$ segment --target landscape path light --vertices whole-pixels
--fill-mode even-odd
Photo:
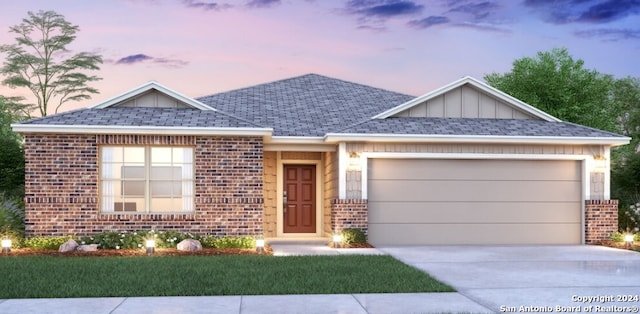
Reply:
[[[256,239],[256,251],[259,253],[263,253],[264,251],[265,241],[263,237],[264,236],[258,236]]]
[[[342,241],[342,237],[340,233],[339,232],[335,232],[333,236],[333,244],[334,248],[340,248],[340,245]]]
[[[11,239],[5,238],[1,240],[2,252],[3,253],[10,253],[11,249],[12,243]]]
[[[146,242],[146,253],[149,254],[153,254],[155,250],[155,240],[153,239],[147,239]]]

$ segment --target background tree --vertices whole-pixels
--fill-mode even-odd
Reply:
[[[0,52],[6,53],[6,59],[0,69],[0,73],[6,76],[2,83],[13,88],[28,88],[38,101],[36,105],[41,116],[46,116],[50,110],[51,100],[55,104],[54,113],[65,103],[69,101],[76,101],[90,98],[92,94],[98,93],[97,89],[87,86],[90,82],[100,80],[97,76],[87,75],[82,71],[98,70],[102,60],[101,56],[96,55],[85,52],[81,52],[65,58],[69,53],[66,47],[75,40],[79,27],[66,21],[64,16],[52,11],[40,11],[36,13],[28,12],[28,16],[20,24],[10,27],[10,32],[17,35],[14,44],[0,46]]]
[[[610,95],[614,81],[613,76],[602,74],[594,70],[585,69],[583,60],[574,60],[565,48],[555,48],[550,51],[538,52],[535,57],[525,57],[514,61],[512,71],[503,74],[495,73],[487,74],[484,78],[488,84],[552,115],[563,120],[604,130],[616,132],[620,132],[620,125],[618,120],[619,110]]]
[[[613,198],[619,200],[619,229],[636,228],[640,218],[632,206],[640,203],[640,155],[637,151],[640,135],[640,79],[630,77],[618,79],[594,70],[584,68],[584,62],[579,59],[575,61],[565,48],[537,53],[536,57],[525,57],[514,61],[512,71],[503,74],[493,73],[484,76],[487,83],[527,103],[563,120],[617,133],[632,137],[631,144],[617,148],[612,151],[611,192]]]
[[[10,125],[13,123],[19,122],[27,118],[27,106],[14,102],[21,99],[6,99],[0,95],[0,203],[4,197],[19,199],[24,198],[24,177],[25,173],[24,168],[24,155],[22,147],[22,139],[19,134],[13,132]]]

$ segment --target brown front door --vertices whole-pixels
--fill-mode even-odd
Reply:
[[[283,200],[284,206],[284,233],[316,233],[316,169],[315,165],[284,165],[284,196]]]

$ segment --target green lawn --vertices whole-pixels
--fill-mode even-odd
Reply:
[[[451,287],[439,282],[420,271],[404,264],[389,256],[361,256],[357,255],[329,256],[230,256],[154,256],[132,257],[67,257],[33,256],[0,257],[0,298],[54,298],[77,297],[142,296],[258,295],[287,294],[391,293],[412,292],[447,292],[454,291]]]

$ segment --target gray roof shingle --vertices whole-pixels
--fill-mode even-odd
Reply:
[[[416,97],[372,87],[314,74],[308,74],[301,76],[198,98],[198,100],[212,107],[259,124],[274,127],[274,136],[322,136],[337,129],[368,119],[374,115],[399,105]]]
[[[538,136],[561,137],[620,137],[620,135],[566,122],[557,122],[527,119],[494,119],[462,118],[430,118],[402,117],[400,118],[371,119],[335,132],[335,133],[358,134],[407,134],[414,135],[418,134],[433,135],[477,135],[500,136]]]
[[[171,108],[125,107],[112,107],[101,109],[83,109],[71,111],[23,122],[25,124],[68,125],[107,126],[131,126],[186,127],[213,127],[236,128],[262,128],[264,127],[250,122],[243,119],[231,116],[225,113],[209,110],[205,111],[197,109]]]

